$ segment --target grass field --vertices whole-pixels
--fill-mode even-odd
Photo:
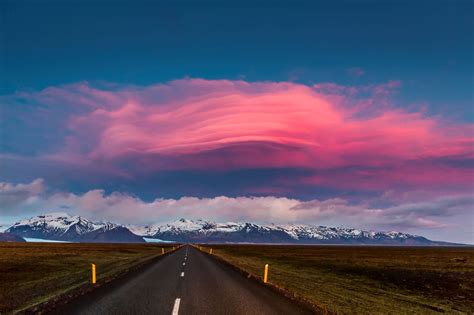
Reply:
[[[250,245],[213,245],[213,254],[218,256],[252,274],[263,277],[264,264],[269,263],[269,282],[291,292],[315,305],[323,311],[344,314],[422,314],[442,312],[453,313],[474,313],[474,249],[470,248],[387,247],[355,246],[272,246]]]
[[[104,279],[161,254],[161,247],[170,250],[169,245],[131,244],[77,244],[55,243],[0,243],[0,314],[7,312],[16,311],[45,301],[67,291],[90,283],[91,271],[91,263],[95,263],[97,267],[97,278],[98,282]]]

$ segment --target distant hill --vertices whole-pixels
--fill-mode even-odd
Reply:
[[[79,216],[72,216],[66,213],[49,213],[51,214],[42,215],[17,222],[5,231],[11,234],[28,238],[34,238],[50,240],[56,240],[74,242],[97,242],[102,243],[106,242],[115,243],[141,243],[145,242],[142,237],[134,234],[126,227],[112,223],[106,222],[93,222]]]
[[[279,225],[271,224],[264,225],[251,223],[218,223],[202,220],[189,220],[183,218],[172,223],[160,225],[156,224],[142,227],[130,226],[130,230],[136,234],[148,237],[180,242],[231,243],[278,243],[301,244],[343,244],[400,245],[449,245],[449,243],[432,241],[424,237],[394,231],[388,232],[378,232],[347,228],[294,224]]]
[[[0,233],[0,242],[25,242],[25,240],[21,237],[13,234],[7,233]]]

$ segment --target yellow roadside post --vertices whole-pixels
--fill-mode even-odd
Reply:
[[[212,250],[213,251],[211,247],[210,249],[210,254],[212,254]]]
[[[96,282],[96,265],[94,264],[92,264],[92,284],[95,284]]]
[[[264,274],[264,283],[267,283],[268,277],[268,269],[269,265],[267,264],[265,265]]]
[[[164,248],[162,248],[162,254],[166,253],[164,252]]]

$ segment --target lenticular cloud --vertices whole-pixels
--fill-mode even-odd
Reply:
[[[343,87],[332,84],[309,86],[293,83],[251,82],[220,80],[187,79],[144,87],[107,85],[99,88],[83,83],[45,89],[39,93],[16,95],[44,105],[50,112],[62,112],[58,119],[62,119],[68,132],[61,146],[44,154],[50,159],[86,165],[100,162],[112,166],[119,172],[133,176],[140,172],[187,169],[220,170],[259,168],[295,168],[307,170],[308,176],[296,180],[304,184],[346,188],[377,189],[388,189],[398,186],[420,186],[434,188],[445,185],[458,187],[468,185],[473,176],[471,167],[467,171],[465,165],[472,162],[472,139],[468,136],[473,130],[471,125],[449,122],[417,112],[410,111],[391,105],[390,96],[399,83],[393,82],[383,85],[359,87]]]

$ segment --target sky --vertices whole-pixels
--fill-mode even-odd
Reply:
[[[23,1],[5,0],[0,3],[0,225],[38,214],[60,211],[96,219],[137,224],[172,221],[181,217],[228,221],[247,221],[265,223],[302,223],[381,230],[394,230],[423,235],[433,239],[474,244],[474,214],[473,1],[234,1]]]

